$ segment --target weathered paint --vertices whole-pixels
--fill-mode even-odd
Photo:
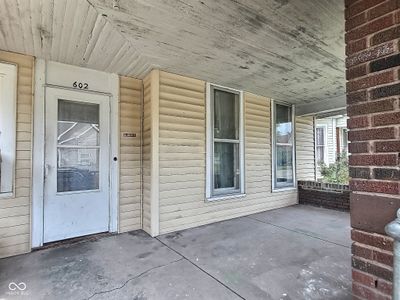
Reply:
[[[150,70],[156,68],[205,80],[294,103],[314,102],[328,99],[325,103],[334,104],[332,108],[343,106],[345,80],[344,67],[344,5],[343,1],[284,0],[219,1],[205,0],[161,1],[157,0],[141,1],[124,0],[118,1],[118,9],[114,8],[112,0],[48,0],[26,1],[0,0],[0,49],[34,55],[43,58],[139,78],[143,78]]]
[[[144,76],[150,69],[150,65],[142,60],[130,42],[123,37],[106,18],[101,15],[88,1],[78,0],[48,0],[26,1],[0,0],[0,50],[29,54],[39,58],[80,66],[122,75]]]

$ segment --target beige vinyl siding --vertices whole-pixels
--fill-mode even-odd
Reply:
[[[33,91],[34,57],[0,51],[0,61],[12,63],[17,65],[18,69],[17,102],[17,135],[15,175],[15,194],[13,198],[8,198],[0,199],[0,258],[13,255],[29,252],[31,248],[30,243],[30,217],[32,169],[31,153],[32,145],[32,125],[33,103]]]
[[[205,81],[198,80],[164,72],[160,72],[159,130],[159,171],[160,233],[165,233],[250,214],[297,203],[297,191],[271,193],[271,157],[270,124],[270,99],[245,93],[245,109],[246,181],[246,191],[247,195],[242,198],[211,202],[205,202],[206,131],[205,108]]]
[[[120,112],[120,168],[119,227],[119,232],[125,232],[142,228],[141,221],[141,152],[141,126],[142,104],[142,81],[127,77],[120,77],[120,102],[119,106]],[[123,133],[134,133],[137,137],[124,137]]]
[[[311,116],[307,117],[296,117],[296,154],[297,180],[315,180],[315,159],[314,154],[315,150],[314,145],[314,117]]]
[[[143,136],[142,161],[143,183],[143,201],[142,208],[143,212],[142,219],[142,227],[146,232],[151,233],[151,149],[151,140],[152,136],[151,129],[151,123],[152,119],[151,110],[151,78],[149,74],[143,81]]]

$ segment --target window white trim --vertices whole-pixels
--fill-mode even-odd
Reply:
[[[17,77],[17,66],[14,64],[0,62],[0,88],[0,101],[0,129],[2,129],[0,139],[0,147],[3,160],[1,164],[1,174],[0,191],[4,191],[0,194],[0,198],[9,198],[14,196],[15,186],[15,172],[16,150],[16,127],[17,117],[16,113]]]
[[[272,148],[271,151],[271,158],[272,174],[271,178],[272,182],[272,192],[282,192],[297,189],[296,170],[296,141],[295,110],[295,105],[279,101],[271,100],[271,143]],[[287,106],[291,108],[292,122],[292,159],[293,159],[292,163],[293,167],[292,166],[293,185],[289,186],[277,187],[276,184],[276,135],[275,130],[276,132],[275,125],[275,105],[277,104]]]
[[[324,163],[327,164],[328,164],[329,160],[328,155],[328,125],[326,124],[317,124],[315,128],[315,161],[317,168],[319,162],[317,158],[317,147],[318,149],[317,140],[317,129],[322,128],[324,133]]]
[[[243,91],[237,90],[219,85],[208,83],[206,85],[206,201],[214,201],[238,198],[245,195],[245,157],[244,153],[245,149],[244,138],[244,102]],[[213,101],[211,93],[212,88],[214,88],[237,94],[239,97],[239,149],[239,153],[240,183],[239,192],[230,193],[228,192],[223,194],[213,195],[214,176],[213,171],[214,143],[214,139],[213,118],[214,120],[213,111]]]

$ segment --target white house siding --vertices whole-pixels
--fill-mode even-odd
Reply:
[[[327,128],[327,144],[328,150],[327,148],[328,156],[328,164],[331,164],[335,162],[337,153],[336,152],[336,127],[340,127],[345,128],[347,127],[347,117],[342,117],[338,118],[332,117],[327,117],[329,118],[316,119],[316,126],[321,125],[326,126]]]
[[[205,171],[206,159],[205,140],[206,136],[205,103],[205,81],[198,80],[164,72],[160,72],[159,127],[159,173],[160,233],[165,233],[267,210],[297,203],[297,191],[291,191],[275,193],[271,193],[271,153],[270,122],[270,99],[245,93],[245,114],[246,176],[246,196],[242,198],[211,202],[205,202]]]
[[[335,119],[331,118],[326,118],[322,119],[317,119],[316,122],[316,126],[326,126],[327,128],[327,144],[328,150],[327,148],[328,158],[328,164],[334,163],[336,159],[336,126]]]
[[[141,219],[141,213],[142,209],[141,204],[141,134],[142,98],[142,81],[127,77],[120,77],[120,121],[120,174],[119,213],[119,233],[142,228]],[[136,134],[136,137],[124,136],[124,133],[132,134]]]
[[[315,180],[315,159],[314,154],[315,150],[314,145],[314,117],[310,116],[308,117],[296,117],[296,156],[297,176],[297,180]]]
[[[30,225],[31,185],[32,178],[31,173],[32,164],[31,157],[32,146],[33,80],[34,57],[0,51],[0,61],[17,64],[18,69],[17,102],[17,122],[15,180],[15,192],[14,197],[10,198],[0,199],[0,258],[23,253],[30,251]]]
[[[336,121],[336,126],[339,127],[343,128],[347,128],[347,117],[339,117],[341,118],[337,118]]]

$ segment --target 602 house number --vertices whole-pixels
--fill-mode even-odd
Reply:
[[[87,90],[88,88],[88,83],[84,83],[75,81],[72,86],[74,87],[72,88],[83,89]]]

